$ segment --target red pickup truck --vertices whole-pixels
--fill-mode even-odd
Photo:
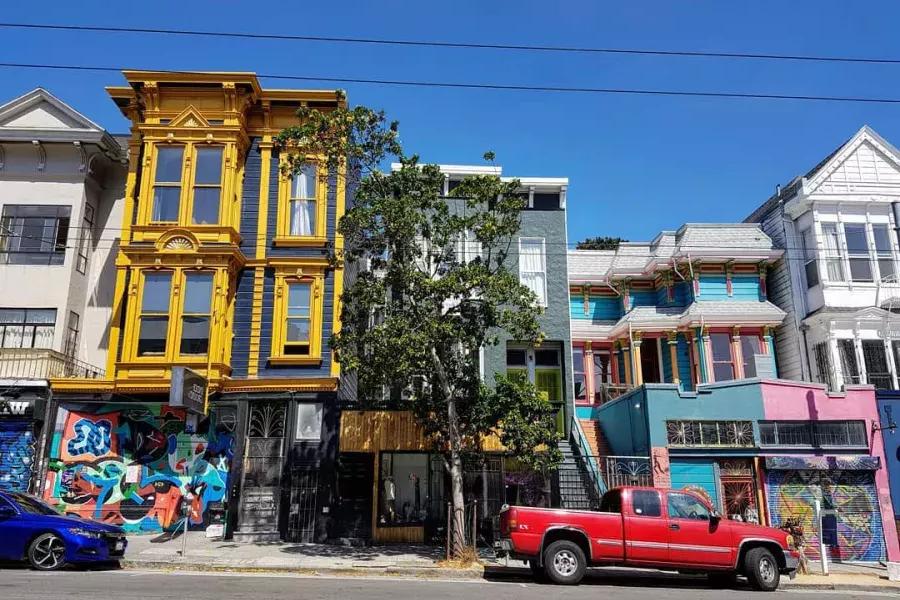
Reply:
[[[513,506],[503,508],[500,515],[500,539],[495,545],[498,555],[526,561],[536,576],[545,576],[557,584],[578,584],[588,566],[619,566],[649,568],[708,574],[713,582],[727,586],[738,574],[744,575],[755,589],[769,591],[777,590],[781,573],[793,577],[799,565],[799,555],[791,547],[790,535],[778,529],[724,519],[699,496],[686,491],[635,487],[623,487],[608,491],[602,498],[599,511],[548,509]]]

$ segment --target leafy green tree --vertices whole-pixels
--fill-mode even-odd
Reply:
[[[362,406],[411,410],[442,458],[451,483],[451,549],[459,557],[467,546],[464,523],[463,460],[481,456],[485,438],[496,435],[509,453],[540,471],[560,462],[555,407],[528,382],[498,374],[493,388],[484,384],[480,376],[479,348],[498,344],[503,331],[516,340],[540,343],[538,300],[508,267],[509,250],[520,226],[520,212],[527,206],[516,181],[503,181],[497,176],[471,176],[462,181],[449,199],[443,196],[444,176],[437,165],[421,164],[416,156],[407,156],[400,145],[397,122],[388,123],[382,113],[358,107],[324,112],[306,107],[298,112],[301,124],[283,131],[276,141],[281,147],[297,149],[287,168],[297,172],[307,156],[324,157],[329,173],[347,177],[347,186],[354,191],[353,203],[338,225],[346,245],[340,257],[349,266],[367,264],[342,293],[342,329],[330,342],[345,373],[356,373]],[[397,161],[388,173],[381,167],[390,159]]]
[[[577,243],[576,248],[580,250],[616,250],[622,242],[628,241],[619,237],[601,236],[597,237],[587,238]]]

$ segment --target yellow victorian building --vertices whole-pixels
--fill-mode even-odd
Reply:
[[[346,206],[342,174],[323,172],[314,162],[295,175],[283,170],[284,159],[272,140],[285,127],[297,124],[296,109],[305,105],[327,110],[344,104],[343,94],[333,91],[263,89],[253,73],[186,73],[125,71],[127,85],[107,88],[111,97],[131,123],[128,176],[114,281],[114,303],[108,331],[109,350],[105,380],[62,379],[53,381],[55,427],[50,443],[44,495],[62,510],[118,524],[135,533],[174,530],[187,518],[195,528],[221,521],[235,538],[315,541],[332,535],[338,423],[337,393],[339,369],[327,342],[339,326],[339,303],[344,270],[328,259],[343,244],[335,227]],[[195,411],[168,400],[174,371],[183,367],[207,380],[207,406]]]

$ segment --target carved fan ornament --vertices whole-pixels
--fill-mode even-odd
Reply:
[[[191,240],[182,236],[175,236],[165,242],[164,249],[167,250],[193,250],[194,246]]]

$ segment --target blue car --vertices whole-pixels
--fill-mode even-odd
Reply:
[[[128,542],[122,528],[74,517],[61,515],[37,497],[24,493],[0,491],[0,560],[27,560],[34,569],[46,571],[56,570],[68,564],[115,561],[123,557]]]

